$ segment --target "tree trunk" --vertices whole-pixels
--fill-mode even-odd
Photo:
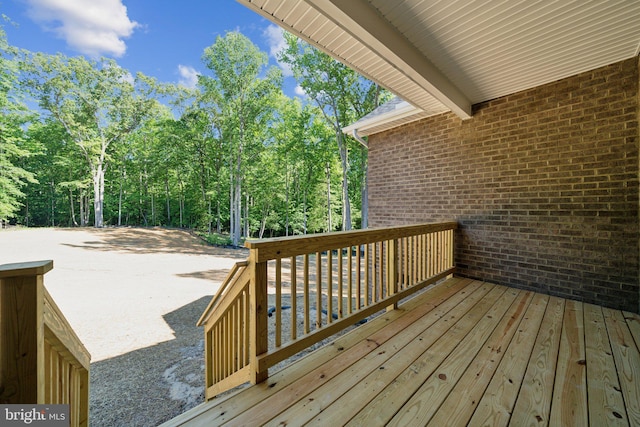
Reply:
[[[55,186],[54,181],[50,182],[51,194],[51,226],[55,228]]]
[[[123,190],[123,184],[121,179],[119,192],[118,209],[118,226],[122,226],[122,220],[121,222],[122,216],[122,210]]]
[[[247,193],[245,196],[245,210],[244,227],[244,231],[243,233],[245,238],[249,238],[250,237],[249,230],[249,196]]]
[[[259,236],[258,236],[261,240],[263,237],[266,226],[266,223],[268,215],[269,210],[269,206],[268,204],[264,206],[263,205],[261,223],[260,225]]]
[[[303,234],[307,235],[307,191],[306,188],[303,192]]]
[[[184,202],[184,185],[182,181],[181,180],[179,181],[180,185],[179,208],[179,221],[180,228],[183,228],[183,222]]]
[[[364,167],[364,172],[361,196],[362,197],[361,204],[362,204],[361,213],[362,218],[361,221],[361,229],[368,229],[368,160],[366,151],[365,150]]]
[[[156,225],[155,209],[155,205],[154,194],[155,193],[151,192],[151,215],[152,219],[151,221],[151,225],[154,226]]]
[[[119,198],[118,205],[118,226],[122,225],[122,214],[123,192],[123,185],[125,177],[125,169],[123,166],[120,178]]]
[[[85,213],[83,196],[83,192],[84,191],[80,190],[79,202],[80,218],[80,223],[81,227],[82,227],[86,226],[85,219]]]
[[[93,172],[94,201],[94,227],[99,228],[103,227],[104,188],[104,171],[103,166],[100,162],[95,168]]]
[[[340,130],[337,134],[337,141],[338,141],[342,170],[342,231],[351,230],[352,227],[351,222],[351,213],[349,196],[348,191],[349,186],[348,179],[348,153],[345,139],[343,134]]]
[[[289,179],[288,166],[286,167],[285,178],[285,190],[286,194],[285,213],[285,236],[289,236]]]
[[[241,169],[241,154],[239,151],[236,161],[235,170],[232,174],[231,197],[230,215],[231,221],[230,228],[232,244],[237,247],[240,243],[241,227],[241,213],[242,205],[241,192],[242,188]]]
[[[209,197],[208,204],[208,234],[211,234],[212,232],[212,204],[211,197]]]
[[[169,189],[168,174],[165,178],[165,189],[166,199],[167,219],[167,226],[171,226],[171,222],[170,201],[170,196]]]
[[[70,186],[69,191],[70,212],[71,218],[71,223],[70,225],[76,226],[77,228],[78,224],[75,217],[75,213],[73,195],[73,190]]]

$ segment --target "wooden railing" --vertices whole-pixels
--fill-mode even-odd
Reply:
[[[89,372],[90,356],[45,288],[43,276],[54,267],[52,260],[0,265],[0,404],[69,404],[70,426],[88,426],[89,402]]]
[[[271,239],[246,242],[251,254],[248,261],[236,265],[197,323],[205,329],[206,397],[210,399],[221,392],[249,381],[255,384],[266,379],[270,367],[382,310],[394,308],[403,298],[454,273],[454,230],[458,227],[455,222],[441,223]]]

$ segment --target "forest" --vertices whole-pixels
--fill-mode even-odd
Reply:
[[[296,37],[286,34],[287,47],[280,52],[279,60],[289,64],[305,96],[302,100],[284,95],[281,68],[269,66],[268,56],[240,32],[227,32],[201,53],[207,73],[199,76],[196,89],[161,82],[139,73],[134,76],[110,58],[93,59],[31,52],[10,45],[0,26],[0,221],[28,227],[52,226],[61,227],[154,226],[189,228],[207,235],[213,242],[238,245],[245,239],[367,228],[367,149],[364,142],[343,133],[340,129],[365,115],[390,98],[390,93]]]

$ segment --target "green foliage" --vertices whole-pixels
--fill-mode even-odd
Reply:
[[[361,204],[358,200],[366,181],[366,153],[358,143],[342,134],[341,127],[371,110],[381,98],[382,91],[336,61],[291,38],[287,54],[309,99],[291,99],[283,95],[281,70],[268,66],[268,56],[239,32],[230,32],[203,51],[203,62],[207,69],[195,90],[157,82],[140,74],[134,77],[112,60],[97,60],[24,52],[14,60],[7,45],[0,63],[0,106],[5,113],[0,120],[0,214],[27,225],[81,226],[94,225],[164,226],[194,229],[214,245],[240,245],[244,239],[333,231],[360,223]],[[28,114],[17,95],[29,95],[39,104],[39,111]]]
[[[346,66],[308,44],[289,34],[285,34],[287,46],[280,56],[281,60],[291,65],[294,75],[309,98],[315,102],[325,120],[326,125],[333,129],[342,172],[342,192],[341,196],[342,206],[342,215],[341,222],[343,231],[353,228],[351,199],[358,200],[354,194],[362,195],[366,194],[366,186],[367,154],[365,149],[351,138],[344,135],[341,129],[374,109],[388,95],[379,86],[363,78]],[[366,198],[358,201],[362,204],[366,203]],[[350,154],[355,151],[356,155]]]
[[[223,247],[232,246],[232,241],[229,235],[224,235],[216,233],[212,233],[198,232],[197,234],[206,241],[210,245]]]
[[[14,92],[16,77],[16,64],[12,49],[8,45],[4,31],[0,25],[0,220],[5,220],[14,217],[22,205],[21,201],[24,197],[23,187],[28,183],[35,183],[36,181],[34,173],[25,169],[21,163],[39,149],[36,145],[31,148],[24,138],[23,126],[28,119],[26,109],[19,99],[19,95]]]

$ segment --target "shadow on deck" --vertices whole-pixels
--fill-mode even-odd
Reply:
[[[202,404],[165,424],[169,426],[266,425],[400,425],[462,426],[467,425],[556,425],[596,426],[611,425],[640,425],[640,315],[468,279],[452,278],[430,289],[391,311],[361,326],[276,373],[264,382]]]

